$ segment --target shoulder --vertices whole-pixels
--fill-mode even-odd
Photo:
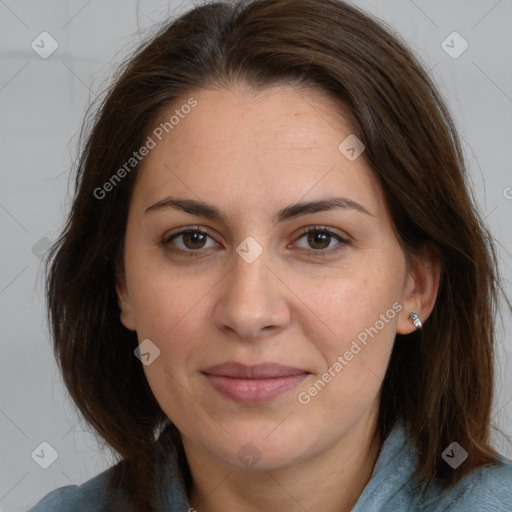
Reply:
[[[49,493],[27,512],[128,512],[133,511],[134,507],[127,496],[120,490],[110,491],[108,487],[109,478],[118,466],[113,466],[89,480],[81,485],[71,485],[59,488]],[[171,423],[169,429],[165,429],[159,438],[154,455],[156,474],[154,484],[157,491],[157,510],[174,511],[180,511],[190,509],[183,477],[178,463],[175,445],[171,433],[174,427]]]
[[[467,475],[455,485],[441,492],[433,486],[429,493],[429,497],[423,504],[422,510],[429,512],[447,511],[454,512],[479,512],[483,510],[487,512],[512,512],[512,461],[500,456],[497,463],[479,468]]]
[[[67,512],[71,510],[78,512],[106,512],[110,510],[107,505],[108,492],[107,491],[107,481],[112,469],[110,468],[87,481],[80,486],[74,485],[65,486],[52,491],[43,498],[33,507],[27,512]]]
[[[444,489],[441,481],[435,479],[429,482],[419,481],[415,474],[418,462],[417,450],[409,435],[405,425],[397,423],[385,441],[373,472],[372,476],[352,512],[366,512],[370,511],[393,512],[409,510],[420,512],[501,512],[512,512],[512,461],[498,455],[495,463],[478,468],[465,475],[458,483]]]

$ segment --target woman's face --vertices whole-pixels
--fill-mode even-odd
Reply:
[[[179,109],[179,121],[154,139],[156,144],[143,161],[130,204],[124,254],[125,274],[117,286],[124,326],[137,331],[145,373],[156,399],[188,443],[229,464],[241,467],[277,468],[304,460],[331,448],[357,431],[369,431],[375,425],[380,390],[396,332],[407,333],[415,328],[406,317],[413,309],[415,280],[407,270],[405,256],[397,240],[384,201],[357,142],[351,135],[353,130],[331,100],[317,92],[278,86],[256,93],[247,89],[201,90],[191,96],[198,102],[193,108],[180,108],[194,102],[185,97],[161,118],[164,122]]]

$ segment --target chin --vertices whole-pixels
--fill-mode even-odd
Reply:
[[[303,428],[293,433],[285,429],[276,429],[276,422],[266,422],[263,429],[255,429],[254,424],[250,430],[242,428],[234,429],[227,426],[226,430],[233,436],[228,439],[224,436],[214,445],[215,437],[203,440],[204,445],[218,458],[222,460],[227,464],[242,469],[261,471],[271,471],[286,467],[297,462],[310,458],[316,450],[321,451],[322,447],[317,445],[319,440],[305,437],[305,432]]]

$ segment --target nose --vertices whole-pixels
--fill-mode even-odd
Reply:
[[[273,335],[290,322],[290,315],[286,297],[287,288],[274,270],[268,250],[264,250],[262,254],[255,260],[249,263],[234,252],[233,267],[222,281],[220,294],[214,312],[214,319],[219,329],[233,333],[246,340],[257,340],[269,335]]]

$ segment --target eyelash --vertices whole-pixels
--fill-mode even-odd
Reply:
[[[326,257],[343,249],[345,245],[350,245],[350,241],[337,233],[323,226],[312,226],[302,230],[296,241],[297,241],[310,233],[325,233],[337,239],[340,243],[333,249],[333,248],[326,250],[312,250],[304,249],[308,254],[314,257]],[[181,249],[174,248],[170,243],[174,238],[190,233],[200,233],[213,239],[207,231],[198,227],[188,228],[163,238],[161,244],[168,252],[182,256],[191,257],[196,257],[197,253],[201,252],[201,249],[195,250],[189,250],[185,251]]]

